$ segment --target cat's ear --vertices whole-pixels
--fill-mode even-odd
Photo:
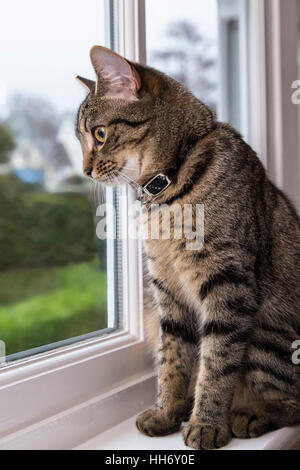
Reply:
[[[138,73],[132,65],[127,62],[124,58],[107,48],[100,46],[94,46],[90,52],[91,61],[97,75],[96,94],[101,92],[105,97],[112,98],[118,98],[130,101],[134,101],[138,99],[136,95],[141,86],[141,80]]]
[[[91,91],[95,90],[96,82],[82,77],[81,76],[77,76],[76,79],[87,89],[91,92]]]

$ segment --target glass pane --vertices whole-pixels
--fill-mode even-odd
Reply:
[[[77,74],[91,78],[95,77],[87,54],[93,44],[104,44],[104,0],[63,0],[25,0],[11,0],[1,4],[0,55],[1,71],[0,106],[0,339],[5,343],[7,356],[13,354],[93,332],[107,328],[106,259],[106,242],[96,238],[94,204],[99,196],[89,181],[82,177],[81,164],[81,150],[74,134],[76,112],[85,95],[85,89],[74,79]]]
[[[246,8],[247,3],[243,0],[189,0],[188,5],[180,0],[165,1],[155,0],[146,0],[147,63],[163,71],[181,82],[202,101],[217,112],[218,118],[229,122],[242,132],[246,138],[248,134],[246,118],[242,123],[241,115],[249,113],[247,99],[242,100],[241,95],[248,93],[247,86],[247,68],[247,60],[241,69],[240,58],[242,54],[247,55],[247,41],[241,41],[240,31],[243,27],[243,37],[247,35],[247,29],[245,19],[247,15]],[[244,89],[240,90],[241,78],[241,70],[243,74]],[[246,51],[242,49],[246,43]]]
[[[229,20],[227,26],[227,32],[228,42],[227,46],[228,54],[228,61],[229,83],[228,97],[229,107],[229,118],[228,120],[234,127],[239,128],[240,126],[240,108],[239,104],[240,88],[240,76],[239,71],[240,67],[239,54],[239,24],[237,20]]]

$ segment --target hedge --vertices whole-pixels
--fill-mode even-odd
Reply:
[[[0,175],[0,269],[51,266],[58,266],[92,260],[96,255],[95,238],[95,227],[91,207],[83,195],[79,194],[54,194],[45,192],[41,186],[22,183],[12,175]],[[105,256],[102,246],[102,256]]]

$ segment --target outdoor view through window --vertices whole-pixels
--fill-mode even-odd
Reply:
[[[104,0],[86,0],[83,5],[81,0],[25,0],[12,0],[1,4],[0,101],[0,340],[5,342],[7,355],[78,336],[107,327],[106,288],[106,242],[95,239],[95,210],[91,183],[82,177],[81,164],[81,148],[74,135],[75,118],[78,106],[86,92],[75,79],[76,74],[93,78],[94,74],[89,61],[89,48],[95,44],[104,44]]]
[[[178,0],[173,0],[171,9],[169,2],[164,2],[160,0],[146,0],[147,63],[152,66],[170,75],[182,83],[200,99],[217,112],[218,118],[228,122],[241,131],[245,138],[248,138],[247,119],[249,108],[247,100],[247,48],[242,50],[241,34],[247,33],[244,20],[247,16],[246,2],[239,0],[189,0],[185,2]],[[244,86],[241,90],[241,74]],[[244,63],[241,62],[241,55],[244,59]]]
[[[160,0],[146,0],[147,48],[147,61],[150,65],[159,69],[172,76],[185,85],[200,99],[216,110],[217,102],[217,37],[218,29],[217,0],[189,0],[188,4],[179,0],[172,1],[172,10],[169,3],[165,7]]]

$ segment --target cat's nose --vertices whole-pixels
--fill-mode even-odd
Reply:
[[[83,169],[85,170],[83,171],[85,176],[90,177],[92,177],[92,169],[91,167],[87,167]]]

